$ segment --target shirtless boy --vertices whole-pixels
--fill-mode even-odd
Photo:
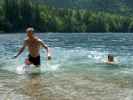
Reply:
[[[51,58],[50,52],[48,46],[47,45],[43,43],[43,41],[34,35],[34,28],[31,27],[26,29],[27,37],[24,41],[24,43],[22,47],[21,49],[20,47],[20,49],[16,56],[13,57],[16,58],[23,52],[26,47],[27,47],[29,52],[28,59],[25,60],[27,61],[25,61],[27,65],[28,65],[32,64],[36,66],[40,66],[40,48],[43,47],[46,49],[47,53],[48,60],[52,59]]]

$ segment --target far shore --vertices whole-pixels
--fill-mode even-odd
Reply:
[[[74,34],[79,33],[108,33],[106,34],[110,33],[114,34],[112,33],[133,33],[131,32],[34,32],[37,33],[41,33],[39,34],[44,33],[46,34],[51,33],[76,33]],[[0,34],[25,34],[25,32],[8,32],[0,31]]]

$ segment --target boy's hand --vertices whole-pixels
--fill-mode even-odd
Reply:
[[[52,58],[50,53],[49,52],[47,56],[48,60],[49,60],[53,59]]]
[[[52,58],[50,54],[48,54],[48,60],[51,60]]]
[[[50,56],[48,56],[48,60],[51,60],[53,58]]]
[[[13,56],[12,59],[16,59],[17,57],[18,56]]]

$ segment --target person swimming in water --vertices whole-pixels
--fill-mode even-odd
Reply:
[[[114,59],[113,55],[109,54],[108,56],[108,60],[107,63],[109,64],[113,64],[114,63]]]
[[[20,48],[20,49],[16,56],[13,57],[16,58],[23,52],[26,47],[28,48],[29,56],[28,54],[28,59],[25,60],[25,64],[28,65],[32,64],[38,67],[38,65],[39,67],[41,63],[40,62],[40,48],[43,47],[45,48],[47,52],[47,57],[49,61],[51,58],[50,50],[48,46],[44,43],[43,42],[43,41],[34,35],[34,28],[30,27],[26,29],[27,37],[24,41],[22,48]]]

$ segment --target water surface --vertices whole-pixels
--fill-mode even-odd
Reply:
[[[24,38],[26,34],[6,34],[0,35],[0,57],[1,55],[0,64],[0,100],[133,100],[133,77],[132,79],[133,73],[133,44],[132,46],[133,40],[133,33],[47,33],[49,34],[41,33],[36,34],[42,39],[51,47],[53,59],[50,61],[46,61],[46,54],[42,48],[41,52],[41,56],[42,64],[40,73],[24,74],[20,73],[16,70],[23,65],[24,60],[28,54],[26,49],[23,54],[17,59],[11,59],[13,55],[15,55],[18,49],[23,43]],[[115,55],[115,61],[118,63],[114,65],[109,65],[104,63],[109,53]]]

